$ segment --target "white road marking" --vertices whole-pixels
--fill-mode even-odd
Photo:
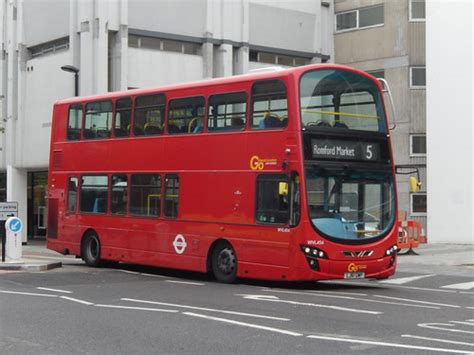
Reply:
[[[70,297],[64,296],[60,296],[60,298],[75,302],[86,305],[93,305],[93,303],[85,301]]]
[[[205,286],[205,284],[204,283],[192,282],[183,281],[169,280],[165,280],[165,282],[171,283],[182,284],[198,286]]]
[[[291,331],[276,328],[270,327],[254,324],[237,321],[221,318],[208,316],[194,313],[190,312],[183,312],[182,314],[194,317],[202,318],[222,322],[252,328],[259,329],[282,334],[294,336],[302,336],[303,334]]]
[[[288,321],[291,319],[263,315],[231,311],[215,309],[200,307],[186,305],[182,305],[167,303],[152,301],[141,300],[135,299],[125,298],[121,298],[122,301],[126,301],[142,303],[170,306],[170,307],[174,307],[190,309],[205,311],[221,313],[228,314],[244,316],[251,317],[267,319],[282,321]]]
[[[374,297],[397,300],[406,301],[423,304],[425,304],[437,306],[441,306],[455,308],[461,308],[461,306],[457,305],[444,304],[440,303],[429,302],[402,298],[394,297],[379,295],[374,295]]]
[[[0,293],[9,294],[25,295],[30,296],[47,297],[59,297],[56,295],[47,294],[33,293],[27,292],[9,291],[0,291]]]
[[[454,289],[465,290],[469,290],[474,288],[474,282],[464,282],[466,283],[461,283],[453,284],[449,285],[441,286],[441,288]]]
[[[289,291],[280,290],[262,289],[265,291],[277,293],[281,293],[298,294],[319,297],[326,297],[334,299],[335,298],[343,299],[352,300],[363,302],[374,303],[387,304],[394,305],[398,305],[406,307],[426,308],[433,309],[440,309],[440,307],[434,306],[430,306],[414,304],[395,302],[384,301],[369,299],[357,298],[346,296],[329,295],[325,294],[320,294],[313,292]]]
[[[120,269],[116,269],[117,271],[130,274],[140,275],[140,272],[131,271],[127,270]]]
[[[450,321],[450,323],[460,324],[465,325],[474,326],[474,323],[471,323],[467,321],[463,322],[459,321]]]
[[[417,346],[409,345],[394,343],[390,343],[374,341],[370,341],[357,339],[339,338],[324,336],[309,335],[307,338],[324,340],[345,342],[363,344],[373,345],[380,346],[393,347],[409,349],[424,350],[441,352],[450,353],[459,353],[466,354],[466,351],[457,350],[451,349],[435,348],[431,347]]]
[[[144,273],[140,273],[140,275],[146,276],[159,278],[163,278],[170,279],[170,277],[161,275],[154,274]]]
[[[437,342],[450,343],[460,345],[474,346],[474,344],[472,343],[461,342],[457,341],[445,340],[437,338],[433,338],[417,336],[406,334],[400,336],[404,337],[413,338],[417,339],[433,341]]]
[[[417,325],[423,328],[433,329],[445,331],[460,333],[474,334],[474,332],[472,331],[468,331],[457,329],[442,328],[445,326],[447,327],[451,327],[455,326],[453,324],[445,323],[421,323]]]
[[[430,277],[436,276],[436,274],[430,274],[428,275],[423,275],[408,277],[398,278],[379,281],[379,283],[394,284],[399,285],[411,282],[425,278]]]
[[[249,299],[253,300],[270,302],[285,303],[295,305],[314,307],[331,309],[336,310],[350,312],[367,314],[376,315],[383,314],[383,312],[364,310],[336,306],[319,304],[293,301],[287,300],[282,300],[275,296],[261,295],[257,295],[237,294],[237,296],[241,296],[245,299]]]
[[[368,284],[364,282],[357,283],[353,282],[341,281],[334,281],[336,280],[328,282],[328,281],[325,282],[324,283],[329,284],[338,284],[348,286],[354,286],[358,287],[362,286],[368,288],[375,289],[379,288],[378,285],[380,284],[372,285]],[[391,289],[393,287],[401,288],[418,290],[435,292],[450,293],[457,293],[458,291],[451,290],[435,289],[418,287],[410,286],[394,285],[390,285]],[[322,283],[323,281],[319,281]]]
[[[122,309],[133,310],[140,310],[147,311],[160,312],[173,313],[177,313],[180,311],[176,310],[163,309],[153,308],[136,307],[122,306],[114,305],[98,304],[94,304],[95,307],[110,308]]]
[[[62,293],[70,294],[72,293],[71,291],[55,289],[51,288],[41,287],[36,287],[37,289],[42,290],[55,292]]]

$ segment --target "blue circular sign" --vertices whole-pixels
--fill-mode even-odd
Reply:
[[[8,219],[6,223],[7,230],[11,231],[9,232],[17,233],[21,232],[22,228],[22,221],[17,217],[12,217]]]

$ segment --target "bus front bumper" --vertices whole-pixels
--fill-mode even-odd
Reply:
[[[388,256],[370,260],[331,260],[319,258],[314,260],[317,262],[310,264],[310,260],[304,260],[304,266],[299,267],[296,274],[293,279],[298,280],[318,280],[341,279],[383,279],[392,276],[395,272],[397,261],[396,255]]]

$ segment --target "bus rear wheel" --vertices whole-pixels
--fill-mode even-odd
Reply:
[[[96,232],[90,231],[92,232],[88,232],[84,238],[82,246],[82,258],[88,266],[94,267],[98,267],[102,264],[100,256],[100,241],[98,236]]]
[[[234,250],[230,244],[226,242],[222,242],[217,244],[213,251],[212,256],[212,270],[213,274],[217,281],[224,283],[232,283],[236,280],[237,274],[237,259],[236,254]]]

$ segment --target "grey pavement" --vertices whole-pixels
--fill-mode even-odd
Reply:
[[[474,244],[457,244],[429,243],[420,245],[415,251],[417,255],[399,255],[398,262],[398,270],[408,272],[422,272],[453,273],[457,275],[474,276]],[[65,256],[47,249],[45,240],[31,240],[27,245],[23,245],[23,258],[18,262],[14,262],[0,263],[0,270],[43,271],[62,266],[62,263],[66,261],[76,261],[75,256]]]

